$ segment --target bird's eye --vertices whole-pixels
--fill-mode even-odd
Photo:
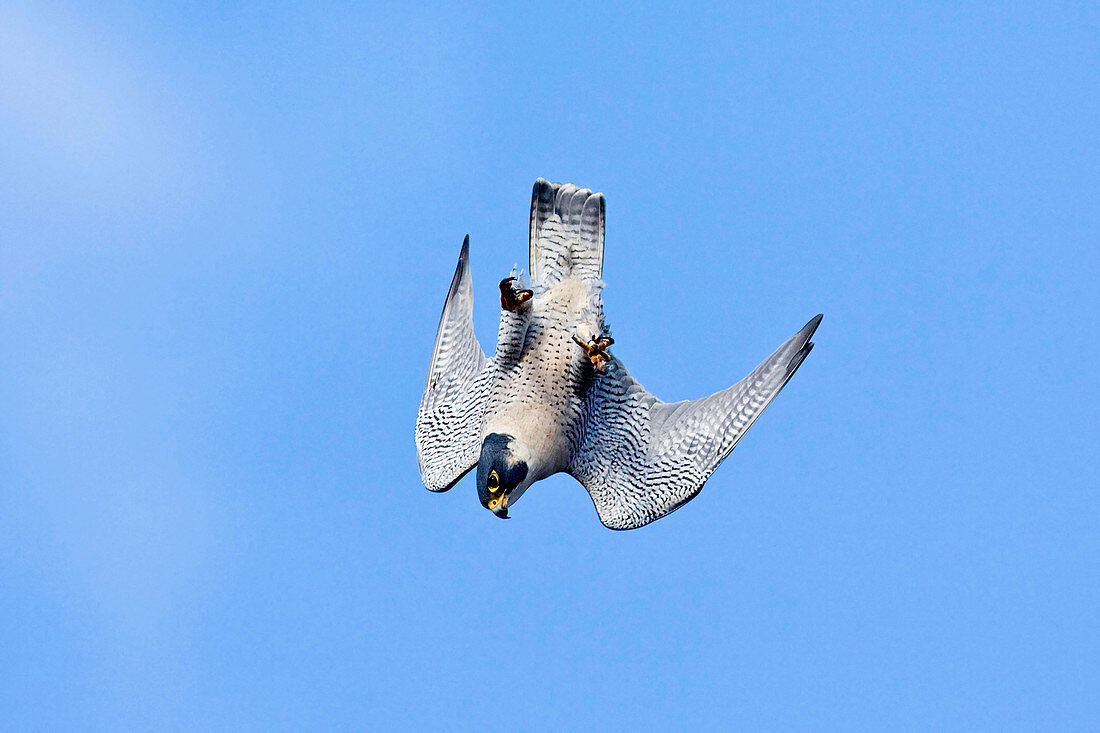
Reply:
[[[499,478],[497,473],[495,470],[490,472],[487,481],[487,488],[491,491],[495,491],[499,486]]]

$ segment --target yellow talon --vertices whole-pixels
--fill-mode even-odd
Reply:
[[[516,289],[512,283],[517,279],[514,277],[508,277],[501,281],[499,285],[501,296],[501,305],[502,309],[513,312],[517,311],[528,301],[533,297],[533,291],[528,289]]]
[[[614,343],[614,339],[609,336],[598,336],[586,342],[574,335],[573,340],[584,349],[590,361],[597,371],[603,373],[606,368],[606,363],[610,362],[612,356],[607,353],[606,349]]]

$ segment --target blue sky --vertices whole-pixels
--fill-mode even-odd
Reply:
[[[716,5],[417,5],[58,3],[0,7],[0,703],[13,729],[551,728],[1081,729],[1096,724],[1100,526],[1095,430],[1100,211],[1100,98],[1095,4]],[[525,257],[530,186],[538,175],[607,194],[606,307],[619,355],[648,389],[669,400],[700,397],[737,381],[817,311],[826,314],[810,359],[694,502],[634,533],[604,530],[581,486],[563,475],[535,485],[502,523],[479,506],[471,477],[441,496],[421,488],[411,434],[440,310],[464,234],[470,233],[478,335],[491,350],[497,315],[495,283]]]

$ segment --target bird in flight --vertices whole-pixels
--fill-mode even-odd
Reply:
[[[442,313],[416,425],[417,456],[423,483],[434,492],[446,491],[475,466],[479,500],[494,514],[503,519],[532,483],[564,470],[586,488],[604,525],[619,530],[637,528],[662,517],[690,501],[803,362],[813,346],[810,340],[822,317],[819,313],[738,384],[703,399],[666,403],[646,391],[608,349],[614,344],[605,324],[601,297],[605,223],[605,196],[570,184],[551,183],[541,178],[534,184],[530,214],[529,285],[515,273],[500,282],[500,322],[495,356],[487,359],[473,332],[469,237],[465,239]]]

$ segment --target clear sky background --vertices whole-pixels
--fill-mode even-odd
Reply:
[[[1100,310],[1100,14],[1095,3],[759,5],[461,4],[13,3],[0,10],[0,719],[13,729],[566,728],[1079,729],[1096,726],[1100,669],[1100,483],[1097,476],[1097,314]],[[530,187],[538,175],[607,194],[606,307],[619,355],[643,384],[667,400],[701,397],[737,381],[817,312],[825,313],[812,356],[695,501],[654,525],[622,534],[603,529],[582,487],[565,475],[534,485],[502,523],[480,506],[470,476],[442,496],[426,492],[418,477],[412,431],[439,315],[464,234],[470,233],[478,336],[491,352],[498,310],[496,282],[526,257]]]

